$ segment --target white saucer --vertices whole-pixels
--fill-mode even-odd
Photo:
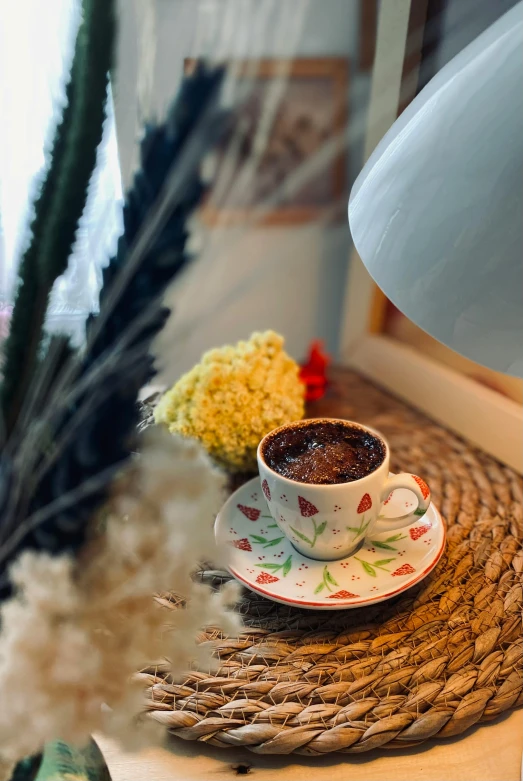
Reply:
[[[225,504],[216,519],[215,536],[218,544],[229,544],[233,549],[229,567],[231,574],[250,589],[277,602],[303,608],[326,610],[355,608],[385,600],[408,589],[426,577],[436,565],[444,550],[446,534],[442,518],[433,503],[421,520],[395,532],[373,535],[354,556],[330,562],[311,559],[297,552],[287,537],[283,536],[270,514],[261,487],[259,478],[254,478],[236,491]],[[413,493],[400,488],[393,493],[383,510],[383,517],[394,517],[414,509]]]

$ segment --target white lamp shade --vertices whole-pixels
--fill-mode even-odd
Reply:
[[[372,277],[399,310],[439,341],[474,361],[504,373],[523,376],[523,2],[519,3],[445,66],[407,108],[377,146],[353,186],[349,204],[349,222],[356,249]]]

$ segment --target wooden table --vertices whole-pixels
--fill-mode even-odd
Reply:
[[[165,748],[151,749],[135,755],[124,754],[112,741],[96,736],[112,775],[112,781],[225,781],[239,777],[237,765],[251,766],[249,777],[263,781],[384,781],[473,781],[520,781],[523,746],[523,711],[514,711],[489,724],[472,729],[467,735],[444,741],[431,741],[419,747],[400,751],[374,751],[359,755],[330,755],[321,759],[293,756],[259,756],[246,750],[222,750],[200,743],[171,739]]]

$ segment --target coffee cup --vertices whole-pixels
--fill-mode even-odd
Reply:
[[[431,497],[429,488],[421,477],[407,473],[389,475],[390,450],[385,438],[376,430],[347,420],[330,418],[318,418],[299,421],[279,427],[265,436],[259,444],[257,455],[261,484],[271,515],[278,526],[300,553],[310,558],[328,561],[347,557],[358,551],[367,537],[398,530],[420,519],[429,508]],[[398,517],[386,517],[382,509],[395,489],[408,489],[418,500],[416,509]]]

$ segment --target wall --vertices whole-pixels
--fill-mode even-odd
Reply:
[[[272,328],[285,335],[290,353],[301,359],[311,339],[323,337],[329,350],[336,353],[350,238],[347,222],[342,214],[338,222],[325,228],[313,223],[295,226],[220,228],[200,237],[200,241],[210,245],[170,299],[178,306],[176,315],[165,335],[169,345],[169,381],[191,366],[205,349],[246,337],[254,330]],[[116,88],[116,111],[122,167],[127,182],[133,167],[137,105],[133,85],[154,84],[144,103],[160,116],[174,95],[181,76],[184,57],[209,56],[238,57],[331,56],[356,56],[358,37],[358,0],[322,0],[318,2],[267,0],[156,0],[152,6],[144,1],[138,19],[130,14],[131,3],[124,0],[124,21],[120,51],[120,73]],[[362,135],[356,128],[364,126],[367,75],[353,80],[351,96],[360,121],[354,123],[356,138],[350,158],[351,175],[359,167],[359,145]],[[303,24],[294,48],[291,38],[300,28],[300,18]]]
[[[442,41],[437,54],[437,62],[438,70],[450,60],[518,2],[518,0],[447,0],[442,29]]]

